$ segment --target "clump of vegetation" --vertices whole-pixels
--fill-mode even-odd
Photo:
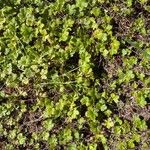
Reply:
[[[150,145],[150,84],[150,16],[150,2],[147,0],[126,0],[121,2],[120,0],[19,0],[1,0],[0,3],[0,149],[5,150],[25,149],[68,150],[110,150],[122,150],[133,149],[144,150],[149,149]]]

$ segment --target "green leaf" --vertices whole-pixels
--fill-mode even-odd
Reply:
[[[93,14],[97,17],[99,16],[100,12],[100,8],[96,7],[94,7],[91,12]]]
[[[114,124],[111,118],[107,118],[109,119],[105,120],[105,124],[108,129],[112,128],[114,125]]]
[[[111,95],[112,100],[116,103],[118,103],[119,97],[119,96],[113,93]]]
[[[107,34],[102,31],[101,29],[98,29],[94,31],[93,36],[95,38],[100,40],[104,42],[107,40]]]
[[[69,33],[68,31],[64,30],[60,38],[61,41],[67,41]]]
[[[88,107],[88,110],[85,115],[86,115],[87,119],[88,117],[89,119],[94,121],[98,115],[96,111],[94,111],[96,110],[91,107]]]
[[[22,133],[19,133],[17,137],[19,144],[21,144],[21,145],[25,143],[26,139],[26,137],[24,137]]]
[[[80,11],[81,11],[88,6],[88,2],[87,4],[86,0],[76,0],[76,6],[79,7]]]
[[[90,104],[90,99],[88,97],[84,96],[81,100],[81,103],[86,105],[87,106],[91,105]]]
[[[120,42],[118,40],[114,39],[113,39],[111,44],[110,55],[118,54],[117,53],[120,46]]]
[[[46,131],[42,133],[42,136],[43,140],[47,141],[48,140],[50,135],[49,136],[49,132],[46,132]]]
[[[44,121],[43,124],[44,128],[49,131],[53,128],[54,125],[51,119],[48,119]]]
[[[128,141],[128,147],[133,149],[134,147],[135,149],[135,145],[133,140],[132,139]]]

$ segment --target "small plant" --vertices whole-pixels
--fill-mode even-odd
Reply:
[[[4,150],[23,149],[42,149],[53,150],[57,149],[76,150],[93,150],[102,149],[106,150],[149,149],[150,145],[149,138],[150,116],[149,112],[150,96],[150,91],[149,87],[150,83],[149,73],[150,67],[150,37],[149,39],[150,27],[149,21],[150,15],[150,6],[148,0],[126,0],[124,1],[98,0],[6,0],[1,0],[0,3],[0,140],[0,149]]]

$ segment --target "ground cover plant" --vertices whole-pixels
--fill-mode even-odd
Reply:
[[[150,0],[42,0],[1,0],[0,3],[0,150],[7,150],[82,150],[146,150],[150,149],[150,50]]]

